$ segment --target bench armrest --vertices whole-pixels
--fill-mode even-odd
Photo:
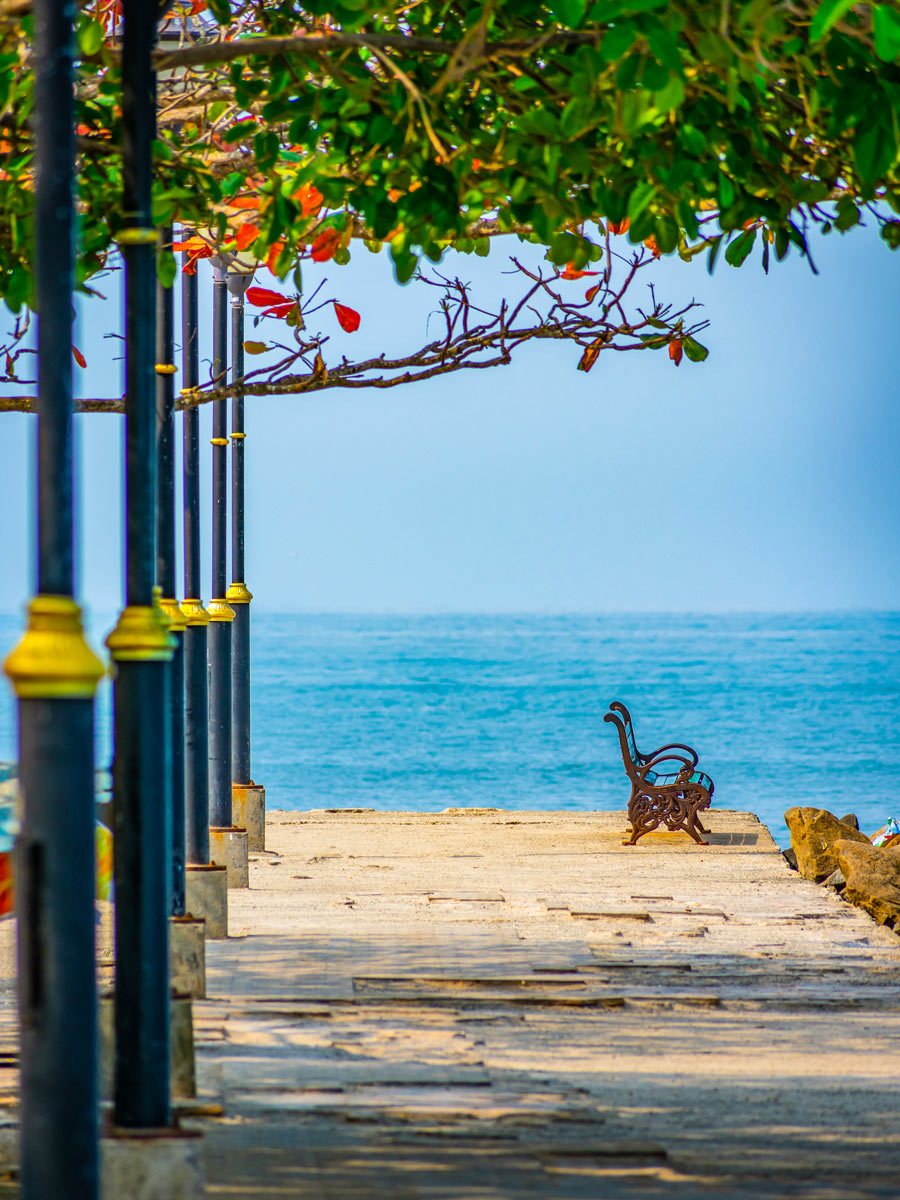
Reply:
[[[662,755],[664,751],[675,750],[682,751],[690,757],[691,765],[696,766],[700,758],[694,749],[686,745],[678,743],[671,743],[660,747],[651,754],[645,757],[645,761],[651,761]],[[681,757],[677,755],[674,757]]]
[[[685,775],[689,776],[696,764],[684,756],[675,754],[659,754],[659,756],[650,759],[639,767],[637,772],[640,778],[644,779],[648,771],[656,774]],[[658,769],[665,764],[670,763],[674,766],[667,771]],[[675,768],[674,764],[678,764]]]

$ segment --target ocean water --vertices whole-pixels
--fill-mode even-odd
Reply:
[[[672,740],[693,744],[716,784],[714,806],[752,810],[767,824],[781,844],[788,844],[782,812],[795,803],[827,807],[839,815],[854,810],[869,833],[900,812],[896,783],[900,753],[900,613],[684,615],[439,615],[429,616],[253,615],[253,776],[267,788],[267,804],[274,809],[361,808],[437,811],[451,806],[580,810],[624,808],[629,792],[614,729],[601,718],[613,698],[631,708],[639,747],[647,751]],[[7,692],[0,706],[0,759],[15,757],[14,710]],[[110,760],[108,686],[98,703],[98,762]],[[20,617],[0,617],[1,644],[11,646],[21,625]],[[94,621],[97,642],[111,621]]]

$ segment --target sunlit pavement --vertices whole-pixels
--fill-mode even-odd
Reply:
[[[649,835],[635,849],[621,846],[625,815],[452,810],[442,815],[362,812],[269,813],[266,852],[252,857],[250,891],[231,890],[230,940],[208,945],[208,1000],[194,1005],[200,1101],[223,1105],[223,1117],[185,1122],[203,1131],[210,1195],[224,1197],[404,1198],[742,1196],[846,1198],[896,1196],[900,1153],[895,1097],[900,1064],[900,939],[833,895],[790,872],[766,830],[751,813],[712,811],[710,846],[698,848],[683,835]]]

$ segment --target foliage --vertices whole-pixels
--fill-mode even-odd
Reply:
[[[900,243],[900,21],[895,4],[838,0],[413,0],[391,3],[360,0],[270,0],[264,3],[198,0],[168,15],[161,49],[154,203],[155,220],[185,224],[209,247],[251,254],[300,291],[302,260],[346,262],[354,245],[389,246],[398,280],[404,283],[447,248],[484,255],[497,235],[514,234],[545,247],[551,263],[577,271],[599,262],[610,227],[656,254],[706,255],[710,270],[720,255],[736,268],[756,254],[765,270],[793,247],[806,255],[810,228],[848,230],[868,215],[892,249]],[[78,25],[79,285],[109,266],[121,216],[108,200],[121,186],[117,0],[89,0]],[[31,16],[0,24],[0,157],[0,295],[15,313],[32,298]],[[166,248],[160,256],[160,277],[172,279],[175,264]]]

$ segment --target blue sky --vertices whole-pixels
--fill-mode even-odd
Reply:
[[[701,300],[709,319],[707,363],[673,366],[663,354],[602,354],[590,375],[575,371],[578,353],[561,343],[534,344],[511,367],[453,375],[390,392],[362,391],[247,400],[247,580],[260,611],[572,611],[897,608],[900,587],[897,371],[897,262],[872,229],[817,242],[818,278],[795,255],[764,276],[755,261],[736,271],[722,262],[711,279],[702,261],[663,260],[651,270],[659,295],[674,301]],[[110,612],[122,603],[121,531],[122,417],[91,415],[77,418],[79,495],[80,595],[95,611]],[[357,354],[410,348],[423,337],[434,294],[417,286],[397,287],[386,260],[359,250],[348,268],[325,264],[306,284],[328,277],[327,293],[361,311],[362,329],[331,345]],[[0,520],[5,566],[0,582],[0,611],[19,609],[31,590],[33,417],[4,413],[0,449]],[[108,301],[82,304],[77,339],[90,364],[76,380],[81,395],[117,395],[121,388],[117,343],[102,338],[120,320],[118,293],[111,284]],[[494,299],[502,293],[507,256],[521,247],[500,241],[487,259],[461,258],[451,267]],[[209,482],[203,491],[204,521],[209,519]],[[210,413],[203,412],[205,451]]]

